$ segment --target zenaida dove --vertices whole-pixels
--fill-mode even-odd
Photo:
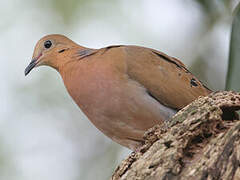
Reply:
[[[107,136],[118,143],[131,149],[135,150],[142,144],[144,132],[155,125],[160,124],[167,120],[179,110],[199,97],[208,95],[211,91],[205,86],[187,69],[183,63],[176,59],[156,50],[148,48],[136,46],[118,45],[110,46],[99,49],[90,49],[79,45],[62,35],[48,35],[39,40],[35,47],[32,60],[29,65],[25,70],[25,76],[35,67],[42,65],[47,65],[52,67],[59,72],[69,93],[78,106],[95,126]]]

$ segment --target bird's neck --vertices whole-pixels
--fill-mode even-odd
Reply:
[[[58,53],[57,58],[57,60],[53,67],[54,68],[61,74],[61,73],[65,74],[67,69],[73,69],[75,65],[81,58],[84,54],[88,53],[91,49],[86,48],[82,46],[73,46],[75,47],[65,49],[63,52]]]

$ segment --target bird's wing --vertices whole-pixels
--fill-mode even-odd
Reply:
[[[130,78],[138,82],[143,86],[144,86],[149,94],[161,103],[172,108],[176,109],[180,109],[182,108],[200,96],[205,96],[212,92],[198,80],[185,66],[182,62],[174,58],[155,50],[147,48],[135,46],[124,46],[125,59],[127,66],[127,73]]]

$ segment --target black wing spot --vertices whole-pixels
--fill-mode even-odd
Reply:
[[[67,49],[61,49],[63,50],[59,50],[58,53],[61,53],[65,51]]]
[[[196,79],[192,78],[190,82],[191,86],[198,86]]]
[[[106,48],[106,49],[117,48],[117,47],[121,47],[123,45],[112,45],[107,47]]]
[[[57,52],[60,53],[61,53],[67,50],[69,50],[69,48],[64,48],[66,49],[62,49]]]

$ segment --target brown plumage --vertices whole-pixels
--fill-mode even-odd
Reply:
[[[200,96],[207,96],[211,91],[207,88],[191,73],[187,69],[184,64],[174,58],[155,50],[143,47],[135,46],[116,45],[100,49],[91,49],[80,46],[64,36],[60,35],[48,35],[39,40],[35,48],[32,61],[25,71],[26,76],[35,66],[47,65],[56,69],[61,75],[65,85],[69,93],[76,103],[87,116],[94,125],[106,135],[118,143],[131,149],[135,149],[139,147],[142,141],[143,134],[148,128],[167,120],[179,110]]]

